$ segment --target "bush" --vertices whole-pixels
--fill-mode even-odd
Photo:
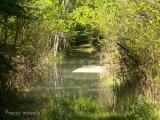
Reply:
[[[120,110],[113,112],[114,114],[113,113],[110,119],[113,120],[158,120],[158,116],[154,113],[156,113],[156,107],[153,103],[139,100],[135,101],[135,102],[131,104],[131,103],[124,106],[122,104],[122,108],[123,108],[120,112]],[[126,108],[127,107],[129,108]]]

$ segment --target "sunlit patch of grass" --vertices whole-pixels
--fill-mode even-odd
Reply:
[[[88,44],[84,45],[83,45],[76,47],[78,48],[74,47],[76,48],[73,48],[73,50],[81,52],[91,53],[96,50],[95,49],[93,46],[92,46]]]
[[[96,118],[96,119],[101,118],[106,118],[108,116],[108,112],[103,109],[100,105],[99,101],[98,100],[94,100],[90,98],[86,98],[83,97],[76,99],[73,105],[74,110],[76,114],[77,114],[83,118],[83,117],[86,118],[86,117],[91,119]]]
[[[157,109],[156,114],[155,112],[156,116],[157,114],[158,120],[160,120],[160,109]]]
[[[101,79],[103,86],[110,87],[112,87],[114,84],[114,77],[111,75],[106,75],[101,78]]]
[[[91,47],[89,48],[84,49],[84,51],[89,52],[87,53],[91,53],[96,50],[92,47]]]

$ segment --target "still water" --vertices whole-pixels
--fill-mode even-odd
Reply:
[[[107,111],[111,107],[113,98],[112,87],[107,84],[107,79],[103,79],[100,74],[92,73],[72,73],[72,71],[80,67],[84,64],[84,59],[79,59],[77,60],[69,60],[61,62],[48,65],[45,66],[45,73],[41,76],[35,76],[35,79],[39,79],[37,84],[31,92],[24,93],[24,102],[23,102],[16,106],[19,108],[20,114],[18,117],[21,120],[90,120],[103,118],[107,115]],[[87,60],[88,64],[92,65],[99,65],[98,61]]]

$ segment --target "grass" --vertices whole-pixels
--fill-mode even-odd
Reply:
[[[72,48],[69,55],[66,57],[70,59],[76,59],[74,58],[79,59],[93,59],[93,55],[91,54],[96,50],[89,44],[85,44],[77,46],[72,47]]]
[[[112,87],[114,84],[114,80],[113,82],[114,79],[112,75],[106,75],[102,77],[101,80],[103,85],[107,87]]]

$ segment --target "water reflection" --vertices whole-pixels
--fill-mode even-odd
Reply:
[[[38,76],[39,80],[39,81],[37,85],[32,91],[24,93],[22,99],[21,104],[17,105],[17,110],[21,111],[23,111],[37,112],[41,114],[35,115],[21,115],[15,118],[11,117],[9,118],[15,119],[19,118],[23,120],[23,119],[44,120],[83,120],[98,119],[102,118],[106,116],[106,110],[112,105],[113,97],[112,89],[104,83],[104,80],[100,79],[100,75],[99,74],[77,73],[72,73],[72,71],[79,67],[83,65],[83,60],[77,60],[75,61],[67,61],[59,63],[56,63],[52,65],[46,65],[46,69],[45,74],[42,75],[40,79]],[[98,64],[98,61],[88,60],[89,65],[90,64]]]
[[[83,64],[81,60],[78,61],[68,61],[57,64],[56,63],[47,67],[47,69],[46,73],[44,77],[45,79],[40,82],[38,86],[34,89],[34,91],[39,92],[47,92],[48,94],[53,93],[61,92],[66,91],[68,92],[77,94],[82,93],[88,93],[88,95],[95,96],[96,94],[100,94],[106,91],[107,91],[111,92],[112,90],[108,87],[102,84],[103,83],[101,79],[100,78],[100,74],[90,73],[73,73],[71,72]],[[92,63],[94,61],[88,61]]]

